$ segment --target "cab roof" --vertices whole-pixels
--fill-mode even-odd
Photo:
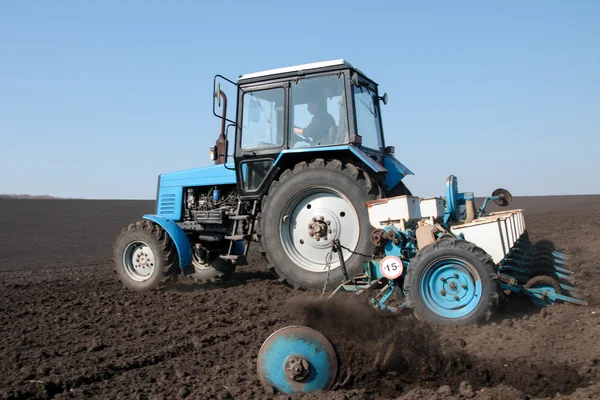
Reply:
[[[356,68],[346,60],[342,59],[334,60],[317,62],[286,67],[261,71],[242,75],[239,76],[238,81],[239,84],[262,80],[266,80],[266,78],[271,78],[301,75],[308,72],[314,72],[344,69],[351,69],[356,71],[366,77],[366,75]]]

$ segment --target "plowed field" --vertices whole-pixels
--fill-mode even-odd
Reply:
[[[600,398],[600,222],[600,196],[516,198],[511,208],[524,208],[531,240],[549,239],[569,256],[576,283],[590,306],[562,304],[539,310],[523,299],[504,303],[492,322],[480,327],[438,328],[417,323],[410,314],[399,316],[379,313],[342,299],[325,303],[319,301],[320,292],[297,292],[271,278],[255,245],[248,266],[241,267],[230,282],[207,285],[181,281],[161,292],[138,294],[125,290],[111,271],[111,247],[120,229],[153,210],[153,201],[0,200],[0,398],[120,398],[163,399],[182,398],[215,399],[288,398],[262,389],[256,376],[256,356],[264,340],[276,329],[294,323],[303,323],[319,329],[334,343],[342,361],[340,374],[347,382],[334,390],[303,398],[346,399],[451,399]],[[382,365],[377,358],[393,345],[392,362]]]

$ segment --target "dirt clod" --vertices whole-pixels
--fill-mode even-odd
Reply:
[[[467,398],[471,398],[475,396],[475,392],[473,390],[472,386],[470,385],[468,381],[462,381],[460,384],[458,391],[461,395]]]

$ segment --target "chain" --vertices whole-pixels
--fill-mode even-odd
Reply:
[[[329,281],[330,274],[331,264],[333,253],[333,247],[332,250],[326,255],[325,264],[326,264],[325,268],[327,269],[327,273],[325,283],[322,292],[321,296],[322,298],[325,294]]]
[[[327,272],[325,283],[322,291],[321,298],[325,295],[329,282],[331,265],[332,258],[335,251],[335,247],[333,247],[331,251],[326,255],[325,264],[325,268]],[[374,255],[368,255],[356,252],[338,243],[338,246],[352,254],[358,255],[369,258],[373,259]]]
[[[373,257],[373,255],[367,255],[362,253],[356,252],[340,244],[338,245],[345,250],[349,251],[352,254],[358,255],[372,259]]]

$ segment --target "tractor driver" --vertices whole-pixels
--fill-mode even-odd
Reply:
[[[310,101],[307,105],[308,112],[313,116],[309,125],[304,128],[294,127],[294,133],[307,138],[311,139],[313,144],[319,144],[325,141],[331,128],[335,125],[335,121],[332,115],[329,114],[325,103],[323,102]]]

